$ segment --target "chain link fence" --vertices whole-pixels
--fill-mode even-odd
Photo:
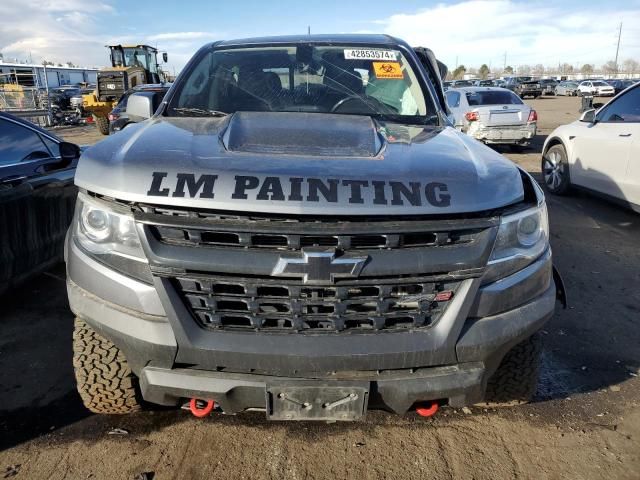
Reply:
[[[19,90],[10,90],[0,89],[0,111],[5,111],[20,117],[25,117],[32,121],[39,124],[48,124],[49,118],[49,102],[46,90],[34,88],[23,88]]]

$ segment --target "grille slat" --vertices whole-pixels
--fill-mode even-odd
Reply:
[[[346,251],[350,250],[402,248],[416,248],[458,245],[472,242],[478,230],[447,232],[412,232],[400,234],[363,234],[341,235],[274,234],[243,232],[232,232],[168,226],[153,226],[152,230],[157,239],[166,244],[199,247],[219,247],[256,248],[298,250],[310,247],[334,247]]]

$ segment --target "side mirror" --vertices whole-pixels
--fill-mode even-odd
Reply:
[[[168,62],[168,54],[167,52],[163,52],[162,55],[163,62],[166,63]]]
[[[596,115],[595,116],[596,110],[594,109],[590,109],[583,112],[580,118],[580,121],[583,122],[591,123],[595,123]]]
[[[72,162],[80,157],[81,151],[79,146],[75,144],[68,142],[62,142],[58,144],[61,158],[63,164],[67,165],[72,163]]]
[[[141,119],[148,119],[154,114],[152,91],[150,95],[145,93],[131,94],[127,102],[126,114],[131,117],[137,117]]]

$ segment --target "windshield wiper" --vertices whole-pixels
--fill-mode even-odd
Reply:
[[[408,125],[422,126],[433,125],[437,125],[439,119],[438,115],[425,116],[413,115],[389,114],[374,114],[370,115],[378,120]]]
[[[229,115],[228,113],[214,110],[211,110],[194,107],[178,107],[171,110],[181,116],[200,117],[221,117]]]

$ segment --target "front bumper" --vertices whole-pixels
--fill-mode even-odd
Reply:
[[[236,413],[251,408],[265,408],[265,388],[274,378],[289,383],[316,381],[329,385],[333,382],[370,382],[370,406],[404,414],[414,403],[438,399],[457,407],[482,401],[487,381],[509,349],[541,328],[554,312],[555,287],[552,281],[550,252],[522,271],[492,284],[481,287],[479,278],[465,280],[450,306],[437,324],[427,331],[339,336],[327,335],[289,335],[232,333],[194,336],[180,329],[179,316],[186,314],[161,279],[153,286],[138,282],[111,270],[90,258],[69,241],[67,245],[68,296],[72,311],[122,350],[135,374],[139,377],[143,397],[150,402],[166,405],[177,405],[185,398],[214,398],[226,413]],[[190,352],[189,363],[180,357],[180,349]]]

